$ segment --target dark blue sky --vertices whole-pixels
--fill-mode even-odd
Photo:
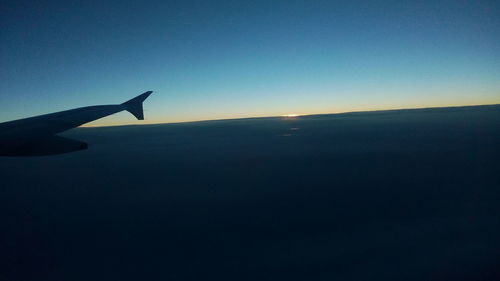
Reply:
[[[291,113],[306,114],[392,108],[500,103],[500,4],[496,1],[112,1],[31,1],[2,1],[0,12],[0,87],[1,121],[93,104],[119,103],[147,90],[157,91],[146,104],[148,122],[161,122],[276,115]],[[95,123],[96,125],[134,123],[133,117],[124,113]]]

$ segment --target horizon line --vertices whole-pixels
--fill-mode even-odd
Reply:
[[[134,126],[157,125],[175,124],[196,123],[200,122],[223,121],[254,119],[275,118],[279,118],[290,119],[304,117],[309,117],[325,115],[338,115],[356,113],[379,112],[399,111],[408,110],[442,109],[447,108],[458,108],[473,107],[496,106],[500,106],[500,103],[495,103],[493,104],[484,104],[462,105],[438,106],[428,106],[408,108],[395,108],[385,109],[363,110],[346,111],[342,112],[299,114],[292,114],[295,116],[287,116],[288,114],[281,115],[261,116],[254,116],[242,117],[230,118],[210,119],[206,119],[183,121],[166,122],[150,123],[134,124],[132,123],[128,124],[96,125],[92,125],[88,126],[84,125],[76,128],[94,128],[113,127]]]

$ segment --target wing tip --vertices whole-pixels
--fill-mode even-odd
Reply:
[[[143,107],[142,103],[154,92],[152,91],[147,91],[123,103],[122,105],[124,105],[126,110],[132,114],[139,120],[144,120]]]

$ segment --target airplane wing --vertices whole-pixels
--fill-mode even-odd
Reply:
[[[87,144],[82,142],[61,137],[55,135],[57,134],[84,124],[118,112],[125,110],[131,113],[139,120],[144,120],[143,107],[143,102],[153,91],[148,91],[132,99],[121,104],[91,106],[74,109],[2,123],[0,123],[0,156],[34,156],[58,154],[80,150],[87,148]]]

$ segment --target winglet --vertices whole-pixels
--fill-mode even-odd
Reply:
[[[121,104],[126,107],[126,110],[130,112],[132,114],[139,120],[144,120],[143,107],[142,103],[143,103],[146,98],[152,93],[152,91],[148,91],[124,103]]]

